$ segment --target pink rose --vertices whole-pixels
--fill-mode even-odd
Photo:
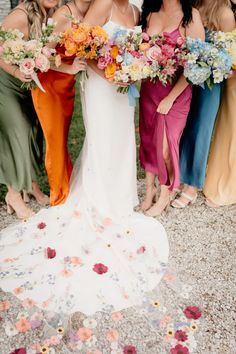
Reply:
[[[97,65],[99,69],[103,70],[109,65],[107,64],[111,64],[113,60],[110,54],[108,53],[104,55],[105,56],[100,57],[98,61],[98,65]]]
[[[30,40],[26,42],[25,45],[25,49],[29,51],[35,52],[37,51],[38,53],[38,48],[39,44],[37,40]]]
[[[47,57],[48,56],[42,55],[44,54],[39,54],[39,55],[35,60],[35,65],[37,69],[38,69],[42,72],[47,72],[50,67],[50,63]]]
[[[142,32],[142,37],[144,41],[149,41],[149,36],[146,32]]]
[[[48,58],[50,58],[52,53],[52,49],[46,46],[44,48],[43,46],[42,53],[43,54]]]
[[[149,60],[154,61],[158,61],[159,59],[159,55],[160,57],[161,50],[159,46],[154,46],[152,47],[146,51],[146,55]]]
[[[26,75],[32,75],[34,71],[35,67],[35,63],[33,59],[29,58],[25,59],[24,59],[20,65],[19,70],[20,68],[20,71]]]
[[[175,53],[174,48],[167,44],[163,45],[161,48],[162,54],[166,57],[170,58],[174,56]]]

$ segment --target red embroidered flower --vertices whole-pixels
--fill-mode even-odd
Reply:
[[[137,354],[137,351],[135,347],[130,345],[126,346],[123,348],[123,353],[126,354]]]
[[[202,314],[199,308],[195,306],[191,306],[187,307],[184,311],[185,316],[189,319],[193,319],[195,320],[199,319],[202,315]]]
[[[37,228],[41,230],[45,228],[46,227],[46,223],[42,222],[38,224],[37,227]]]
[[[137,254],[143,254],[146,250],[145,246],[141,246],[137,251]]]
[[[101,274],[107,273],[108,269],[108,267],[101,263],[97,263],[99,264],[95,264],[93,268],[93,271],[97,273],[98,274],[103,275]]]
[[[175,339],[182,342],[186,341],[188,338],[188,336],[185,331],[179,330],[178,329],[175,333]]]
[[[173,349],[172,347],[170,353],[173,354],[189,354],[189,352],[188,348],[183,346],[180,344],[176,345]]]
[[[27,353],[26,348],[21,348],[17,349],[14,351],[9,354],[26,354]]]
[[[49,246],[46,251],[47,255],[48,260],[49,259],[52,259],[56,257],[56,250],[55,249],[51,249]]]

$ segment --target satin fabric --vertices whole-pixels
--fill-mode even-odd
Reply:
[[[32,91],[32,96],[35,108],[45,137],[46,145],[45,165],[48,177],[50,188],[50,204],[53,206],[64,203],[69,192],[69,182],[72,170],[72,164],[67,146],[69,129],[74,109],[75,89],[75,75],[66,74],[51,70],[46,73],[41,73],[38,75],[41,83],[46,92],[46,94],[38,88]],[[67,57],[63,54],[65,48],[57,46],[57,51],[62,57],[63,62],[70,65],[74,59],[73,57]]]

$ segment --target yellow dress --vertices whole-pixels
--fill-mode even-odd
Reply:
[[[206,180],[204,189],[204,193],[207,198],[218,205],[230,205],[236,203],[236,78],[235,76],[225,81],[221,105],[219,112],[213,141],[209,158]]]

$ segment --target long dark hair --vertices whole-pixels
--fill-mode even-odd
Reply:
[[[236,19],[236,4],[235,4],[231,1],[232,10],[233,10],[235,17]]]
[[[143,2],[142,9],[141,22],[142,28],[145,28],[147,24],[147,19],[150,13],[155,12],[159,12],[163,3],[163,0],[144,0]],[[181,6],[182,6],[183,16],[182,24],[185,28],[192,20],[192,15],[193,1],[191,0],[180,0]]]

